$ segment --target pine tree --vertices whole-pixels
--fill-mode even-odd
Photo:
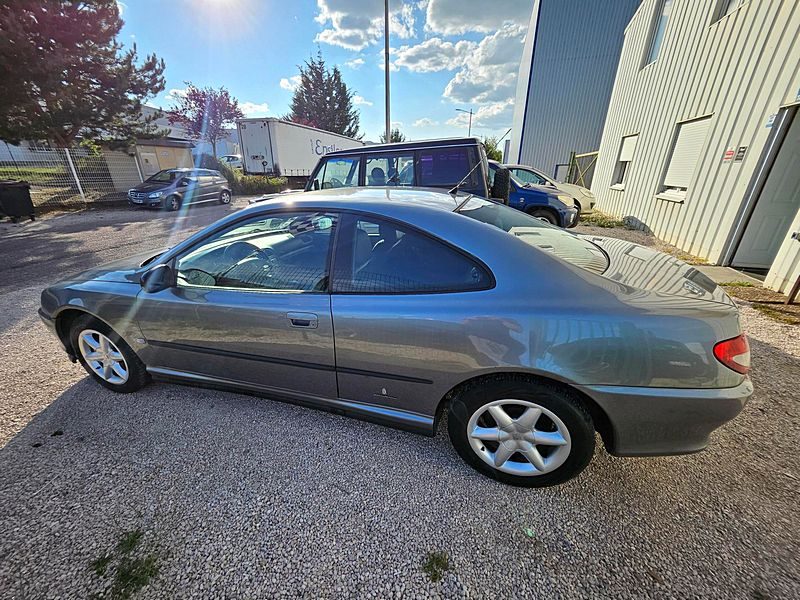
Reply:
[[[116,39],[123,25],[116,0],[5,0],[0,3],[0,138],[14,144],[23,139],[48,140],[61,147],[72,146],[76,138],[128,140],[157,132],[151,118],[144,119],[141,113],[142,101],[164,90],[164,62],[152,54],[139,67],[136,46],[126,51]]]
[[[286,118],[291,121],[359,139],[364,135],[359,133],[360,114],[353,104],[353,94],[343,80],[338,65],[331,70],[327,68],[320,51],[317,56],[305,62],[304,66],[299,67],[300,73],[300,82],[293,95],[290,111]]]
[[[393,128],[390,132],[390,136],[389,143],[395,143],[403,142],[406,140],[406,136],[397,128]],[[382,132],[379,139],[381,143],[387,143],[385,131],[383,134]]]

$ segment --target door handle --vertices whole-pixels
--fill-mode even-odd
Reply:
[[[309,328],[314,329],[318,327],[318,315],[313,313],[295,312],[291,312],[286,314],[291,327],[300,328]]]

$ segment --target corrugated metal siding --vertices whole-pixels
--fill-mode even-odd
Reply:
[[[534,7],[529,35],[536,38],[526,41],[526,52],[533,51],[533,63],[522,62],[515,110],[514,133],[517,138],[512,140],[512,160],[538,167],[552,175],[556,164],[567,162],[572,151],[581,152],[595,151],[599,147],[617,66],[624,38],[623,31],[641,0],[615,0],[611,2],[588,2],[584,0],[540,0]],[[527,103],[521,102],[525,97],[527,91]],[[521,116],[524,110],[524,126]]]
[[[643,56],[646,51],[656,0],[645,0],[628,27],[601,144],[593,186],[600,210],[618,216],[632,216],[661,238],[686,251],[714,262],[719,261],[770,130],[765,127],[768,117],[778,111],[781,105],[794,101],[800,86],[800,4],[793,0],[750,0],[716,23],[711,23],[719,2],[688,0],[676,0],[658,61],[642,68]],[[657,199],[678,122],[705,115],[713,115],[703,150],[683,204]],[[624,191],[609,189],[622,136],[639,133],[636,154],[627,174]],[[722,161],[726,148],[749,147],[743,162]]]

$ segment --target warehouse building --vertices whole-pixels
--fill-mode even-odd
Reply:
[[[586,0],[534,0],[533,8],[518,78],[512,134],[504,161],[534,166],[551,175],[556,174],[557,165],[562,165],[558,174],[560,179],[572,152],[581,153],[596,151],[599,146],[624,37],[624,30],[641,0],[615,0],[611,2],[590,2]]]
[[[794,0],[644,0],[627,27],[592,186],[600,210],[630,220],[658,237],[712,263],[736,267],[763,276],[767,287],[787,293],[800,274],[800,91],[800,4]]]

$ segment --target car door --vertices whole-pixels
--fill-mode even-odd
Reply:
[[[199,201],[201,199],[202,191],[202,183],[198,175],[197,171],[186,171],[180,173],[180,178],[178,188],[182,196],[182,201],[184,205]]]
[[[174,259],[175,284],[168,289],[153,293],[142,292],[138,299],[136,317],[146,340],[144,360],[154,372],[214,382],[231,383],[296,396],[337,397],[330,298],[327,290],[329,255],[338,216],[314,211],[272,212],[245,218],[214,233]]]
[[[488,269],[478,261],[455,248],[408,226],[375,216],[348,214],[343,216],[335,253],[331,300],[335,335],[338,384],[340,399],[375,405],[390,413],[397,423],[412,427],[432,425],[437,405],[447,391],[479,366],[491,363],[486,353],[511,351],[524,352],[524,347],[503,333],[505,326],[495,320],[476,318],[480,313],[480,302],[487,302],[494,280]]]

